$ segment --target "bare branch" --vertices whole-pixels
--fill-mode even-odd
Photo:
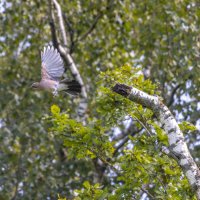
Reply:
[[[146,93],[137,89],[137,88],[132,87],[122,84],[117,84],[111,89],[115,92],[127,98],[132,101],[140,104],[152,110],[161,123],[161,127],[163,127],[168,137],[169,146],[170,152],[174,154],[176,157],[178,161],[179,166],[181,167],[187,178],[191,187],[196,193],[197,199],[200,200],[200,170],[191,155],[189,151],[182,132],[181,131],[178,124],[170,111],[167,106],[165,106],[162,102],[157,96],[153,96]]]
[[[63,59],[69,68],[72,75],[77,82],[81,85],[82,89],[82,96],[85,100],[87,97],[87,93],[81,76],[76,66],[76,65],[71,56],[69,53],[69,50],[65,47],[67,47],[67,37],[64,25],[62,12],[61,8],[59,4],[56,0],[52,0],[54,4],[57,11],[58,19],[62,37],[63,42],[64,46],[62,46],[58,41],[58,37],[57,39],[56,32],[54,22],[53,13],[51,7],[51,0],[49,4],[50,8],[50,24],[52,35],[53,43],[60,53]]]
[[[99,11],[99,12],[95,18],[93,22],[90,26],[88,30],[81,36],[80,37],[77,41],[81,41],[85,39],[95,28],[100,18],[104,15],[106,11],[110,10],[111,6],[112,7],[114,0],[109,0],[105,10],[101,11]]]
[[[62,15],[62,11],[59,3],[55,0],[53,0],[53,2],[56,8],[59,22],[60,29],[61,33],[64,46],[67,47],[67,42],[68,44],[67,40],[67,37],[65,29]]]
[[[70,42],[69,49],[69,53],[72,54],[74,49],[75,44],[74,37],[74,31],[65,13],[63,13],[63,18],[66,25],[67,31],[69,34]]]
[[[175,95],[177,90],[181,87],[182,84],[178,84],[173,90],[170,96],[169,100],[167,104],[168,107],[170,107],[174,101],[174,95]]]
[[[93,30],[96,26],[98,21],[103,15],[105,13],[101,12],[95,17],[95,18],[93,22],[89,28],[78,40],[79,41],[81,41],[85,39]]]

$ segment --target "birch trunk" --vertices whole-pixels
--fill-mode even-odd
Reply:
[[[135,88],[122,84],[117,84],[111,89],[115,92],[131,100],[132,101],[142,105],[152,110],[160,122],[166,133],[168,137],[169,146],[167,150],[167,148],[163,148],[164,152],[169,155],[173,155],[172,157],[176,160],[186,176],[192,189],[196,194],[197,199],[200,200],[200,170],[191,155],[187,146],[186,142],[184,141],[184,137],[182,132],[179,127],[174,117],[168,108],[168,107],[163,104],[159,97],[150,95]]]

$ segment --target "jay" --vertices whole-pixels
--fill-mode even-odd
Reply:
[[[47,46],[46,48],[45,46],[43,52],[41,52],[41,58],[42,62],[41,69],[41,78],[40,82],[35,82],[30,86],[34,89],[44,90],[52,92],[54,96],[57,96],[58,92],[63,91],[69,94],[73,95],[77,95],[82,92],[81,91],[81,85],[75,80],[67,80],[69,79],[60,80],[64,72],[64,66],[63,61],[59,53],[55,48],[51,46]]]

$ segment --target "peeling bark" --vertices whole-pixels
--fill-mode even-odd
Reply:
[[[122,84],[117,84],[111,89],[115,92],[127,98],[132,101],[142,105],[152,110],[160,122],[166,133],[168,137],[169,147],[167,148],[163,148],[163,152],[170,156],[177,161],[179,165],[182,169],[187,178],[192,189],[196,194],[198,200],[200,200],[200,170],[191,155],[187,146],[186,142],[184,141],[184,137],[174,117],[168,108],[168,107],[163,104],[159,97],[150,95],[135,88]]]

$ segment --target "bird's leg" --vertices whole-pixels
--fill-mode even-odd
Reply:
[[[53,91],[53,97],[56,97],[58,94],[58,84],[56,84]]]

